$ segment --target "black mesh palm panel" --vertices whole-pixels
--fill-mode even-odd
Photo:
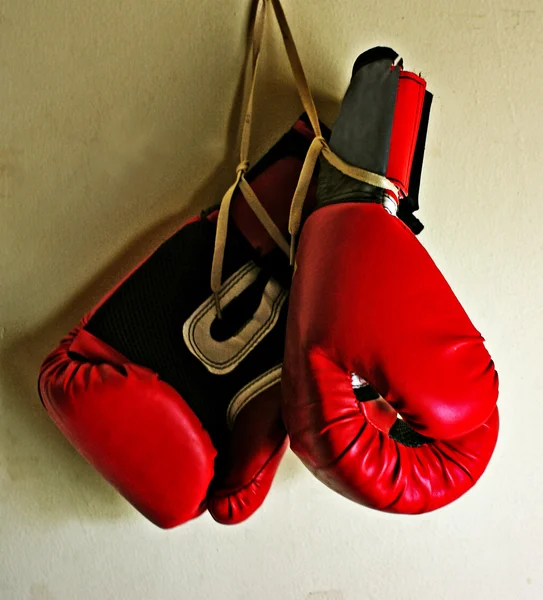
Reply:
[[[114,348],[135,363],[153,370],[179,393],[193,410],[211,436],[215,445],[219,448],[227,432],[225,415],[228,403],[237,392],[259,374],[279,364],[282,358],[287,307],[285,303],[277,324],[258,346],[230,373],[219,375],[211,374],[186,347],[182,332],[185,321],[211,294],[209,278],[216,227],[205,218],[188,225],[168,240],[119,287],[116,291],[97,311],[86,326],[88,331]],[[218,326],[217,338],[233,335],[251,316],[260,301],[263,275],[238,300],[238,309],[246,309],[245,319],[239,317],[240,311],[225,311],[224,324]],[[242,241],[229,235],[223,272],[225,280],[247,262],[252,249],[243,246]]]
[[[389,437],[400,444],[411,447],[419,447],[434,440],[420,434],[413,429],[403,420],[397,419],[389,432]],[[365,402],[378,399],[381,395],[371,385],[365,385],[353,389],[356,399],[360,402]]]
[[[420,434],[414,430],[404,421],[398,418],[389,431],[389,437],[401,444],[411,447],[419,447],[433,441],[433,439]]]
[[[179,393],[196,414],[211,437],[216,447],[220,449],[227,435],[226,410],[229,402],[240,389],[261,374],[282,362],[287,311],[287,302],[283,305],[276,325],[232,372],[220,375],[212,374],[186,347],[182,332],[185,321],[211,295],[210,276],[216,228],[203,214],[200,219],[187,225],[160,246],[149,259],[138,268],[95,313],[85,328],[135,363],[153,370]],[[264,286],[272,275],[283,283],[288,281],[288,259],[278,250],[261,259],[235,227],[230,223],[223,269],[223,282],[249,261],[254,261],[263,269],[255,282],[224,310],[223,322],[214,323],[211,330],[216,339],[223,340],[234,335],[251,318],[259,304]],[[304,157],[309,142],[299,133],[291,129],[248,174],[249,181],[264,171],[270,164],[284,156]]]

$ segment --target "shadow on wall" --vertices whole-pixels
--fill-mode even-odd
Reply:
[[[0,480],[0,493],[15,493],[15,510],[19,513],[16,518],[45,523],[69,520],[100,520],[137,519],[137,513],[72,447],[49,419],[40,402],[37,390],[37,376],[42,361],[58,342],[105,293],[132,267],[140,261],[170,235],[190,216],[199,210],[219,201],[234,176],[243,91],[245,83],[242,75],[238,86],[226,133],[226,153],[214,172],[202,183],[189,200],[183,202],[184,209],[163,219],[125,247],[111,263],[94,276],[90,282],[36,330],[19,338],[3,349],[0,359],[0,380],[3,391],[4,420],[0,425],[0,462],[5,461],[0,473],[6,472],[8,480],[6,488]],[[290,82],[266,81],[261,73],[255,111],[255,125],[259,126],[255,138],[278,138],[296,117],[292,117],[296,95]],[[326,117],[337,113],[338,101],[319,97],[317,103]],[[179,193],[175,191],[162,198],[165,206],[179,205]],[[288,480],[294,474],[283,474]],[[269,97],[274,101],[270,110]]]

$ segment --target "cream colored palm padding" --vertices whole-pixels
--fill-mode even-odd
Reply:
[[[275,326],[279,318],[281,310],[287,298],[288,293],[275,279],[270,278],[264,289],[260,303],[254,314],[236,334],[225,340],[216,340],[211,334],[211,328],[217,316],[213,297],[208,298],[187,320],[183,327],[183,335],[187,348],[206,368],[209,372],[220,375],[233,371],[241,362]],[[235,272],[222,286],[219,292],[221,304],[227,305],[255,282],[261,270],[254,262],[249,262]]]
[[[317,110],[283,9],[279,0],[257,0],[255,16],[251,30],[252,62],[251,80],[241,133],[240,157],[235,180],[223,197],[219,211],[211,275],[211,284],[217,316],[221,318],[221,306],[220,291],[222,284],[222,272],[230,206],[235,192],[238,188],[255,214],[272,238],[282,250],[290,256],[290,262],[294,265],[295,239],[300,226],[304,202],[318,158],[321,154],[334,167],[349,177],[389,191],[398,198],[398,188],[385,177],[346,163],[331,150],[321,132]],[[289,218],[290,247],[246,180],[245,175],[249,167],[248,158],[251,126],[252,122],[255,86],[267,12],[270,4],[277,20],[295,83],[304,109],[307,114],[315,135],[306,156],[292,201]]]

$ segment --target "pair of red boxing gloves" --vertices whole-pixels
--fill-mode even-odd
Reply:
[[[160,527],[178,526],[208,510],[219,523],[237,524],[251,515],[264,501],[288,443],[306,466],[326,485],[354,501],[382,511],[420,514],[449,504],[474,486],[489,462],[498,435],[498,376],[484,343],[446,281],[415,235],[422,227],[412,213],[416,210],[431,96],[421,78],[405,70],[395,51],[376,47],[358,58],[332,134],[322,132],[313,115],[301,118],[245,176],[246,162],[241,164],[224,208],[217,206],[191,219],[117,285],[63,340],[42,364],[39,381],[40,397],[53,420],[80,453],[145,516]],[[321,154],[318,173],[311,170]],[[289,244],[297,250],[288,260]]]

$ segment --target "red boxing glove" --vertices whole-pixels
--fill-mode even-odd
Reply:
[[[213,209],[190,220],[120,283],[63,340],[42,364],[39,381],[40,396],[53,421],[81,454],[144,515],[160,527],[173,527],[199,515],[207,508],[220,523],[237,523],[249,517],[263,502],[288,443],[280,414],[280,377],[286,321],[289,276],[289,262],[254,215],[238,190],[231,206],[231,223],[225,249],[221,295],[222,319],[218,319],[210,286],[210,274],[216,236],[218,209]],[[286,233],[289,205],[312,134],[300,120],[253,169],[247,178],[280,230]]]
[[[396,185],[396,194],[350,178],[323,160],[319,177],[316,208],[303,226],[296,258],[297,268],[292,286],[283,369],[283,413],[293,450],[321,481],[350,499],[378,510],[401,513],[419,513],[434,510],[456,499],[476,483],[490,460],[498,435],[498,376],[482,339],[437,267],[410,230],[395,216],[397,201],[418,188],[429,102],[423,79],[403,70],[394,51],[379,47],[360,56],[330,139],[330,149],[346,163],[385,176]]]

